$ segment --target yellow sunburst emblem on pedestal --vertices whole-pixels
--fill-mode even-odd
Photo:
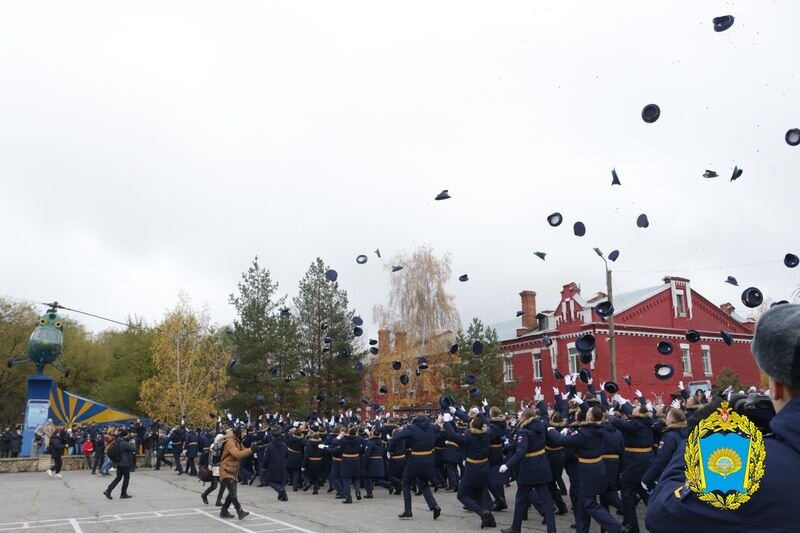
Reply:
[[[714,451],[711,455],[708,461],[708,467],[710,471],[726,478],[730,475],[738,471],[742,468],[742,461],[740,456],[733,450],[729,448],[721,448]]]

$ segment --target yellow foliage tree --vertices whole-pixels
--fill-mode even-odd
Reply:
[[[225,332],[212,327],[207,310],[198,313],[191,308],[186,295],[181,295],[177,306],[168,313],[159,327],[152,344],[152,358],[156,371],[155,375],[142,383],[140,406],[150,417],[173,421],[184,419],[187,424],[198,426],[210,425],[220,404],[227,397],[226,388],[228,382],[227,365],[232,356]]]

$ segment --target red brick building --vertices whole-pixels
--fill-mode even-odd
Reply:
[[[638,388],[651,400],[669,400],[669,394],[678,391],[678,382],[709,380],[714,384],[720,370],[728,366],[738,374],[742,385],[759,385],[760,375],[750,351],[754,324],[737,315],[730,304],[716,305],[692,289],[688,278],[666,277],[660,285],[613,296],[617,370],[617,381],[622,395],[630,399]],[[564,389],[564,382],[555,380],[553,369],[557,368],[561,373],[576,372],[585,367],[591,370],[596,386],[610,379],[609,327],[606,320],[597,315],[594,306],[608,298],[602,292],[586,300],[575,282],[563,286],[560,300],[552,311],[537,312],[536,292],[526,291],[520,293],[524,315],[514,320],[493,325],[502,341],[501,354],[504,359],[504,379],[517,382],[509,400],[515,402],[532,398],[535,386],[542,386],[547,399],[551,398],[553,385]],[[596,337],[596,347],[591,364],[583,366],[575,346],[576,339],[588,332]],[[657,380],[653,369],[656,363],[670,363],[676,370],[670,380]],[[671,342],[675,350],[669,355],[661,355],[655,347],[662,339]],[[702,338],[699,342],[691,343],[684,337],[688,329],[698,330]],[[726,330],[734,338],[731,346],[724,344],[720,331]],[[632,386],[626,385],[623,378],[626,374],[631,377]],[[544,335],[553,341],[550,347],[545,346]]]

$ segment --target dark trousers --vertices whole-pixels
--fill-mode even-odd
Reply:
[[[505,497],[504,486],[509,476],[508,474],[499,474],[499,465],[491,465],[489,468],[489,478],[488,489],[495,501],[499,501],[505,503],[506,499]]]
[[[155,470],[160,470],[161,463],[163,463],[172,467],[174,466],[174,463],[166,458],[163,454],[159,454],[156,461]]]
[[[183,473],[183,469],[182,468],[180,459],[181,457],[181,452],[178,448],[173,448],[173,458],[175,465],[177,471],[181,474]]]
[[[589,518],[594,519],[600,526],[604,530],[608,533],[619,533],[622,529],[621,524],[610,514],[608,510],[599,505],[596,496],[591,496],[581,495],[579,508],[580,520],[576,515],[577,533],[588,533],[590,522]]]
[[[186,465],[185,469],[187,474],[192,476],[196,476],[197,472],[195,464],[195,458],[193,457],[187,457],[186,461]]]
[[[631,526],[634,531],[638,531],[638,519],[636,511],[636,495],[639,494],[642,500],[646,503],[648,495],[641,485],[641,475],[637,478],[622,481],[621,490],[624,523]]]
[[[87,469],[92,469],[93,471],[92,455],[90,454],[86,454],[84,455],[87,466]]]
[[[559,512],[567,512],[567,507],[562,496],[561,492],[558,487],[557,482],[553,481],[548,485],[550,492],[552,498]]]
[[[352,501],[351,490],[351,483],[353,484],[356,495],[360,498],[360,483],[359,478],[341,478],[342,492],[344,496],[345,501]]]
[[[94,460],[94,462],[92,466],[92,472],[93,474],[97,471],[96,470],[100,468],[103,463],[104,459],[104,455],[95,455]]]
[[[62,466],[62,457],[58,456],[54,456],[56,457],[53,457],[54,467],[54,473],[58,474],[61,470]]]
[[[238,485],[236,479],[228,478],[221,481],[223,488],[228,490],[228,494],[222,507],[226,512],[232,503],[237,512],[241,510],[241,506],[238,500]]]
[[[285,492],[286,484],[284,483],[280,483],[272,481],[268,481],[267,484],[277,492],[279,496],[283,495]]]
[[[288,469],[288,476],[294,491],[297,491],[300,487],[301,483],[300,478],[300,474],[301,472],[299,467],[297,468]]]
[[[10,455],[10,450],[8,449],[2,449],[4,450],[0,450],[0,458],[8,458]]]
[[[482,505],[487,501],[484,497],[484,487],[466,486],[463,482],[459,487],[457,498],[468,510],[481,516],[489,510]]]
[[[130,478],[130,467],[117,466],[116,475],[115,479],[110,483],[106,490],[110,494],[121,480],[123,481],[121,489],[121,494],[126,496]]]
[[[607,509],[612,506],[619,510],[622,510],[623,506],[621,499],[617,491],[612,489],[610,489],[604,493],[600,495],[600,505]]]
[[[210,487],[203,492],[203,496],[206,497],[219,487],[219,491],[217,495],[216,501],[217,505],[221,505],[222,499],[225,489],[225,485],[219,482],[219,476],[213,476],[210,483],[211,483]]]
[[[518,484],[517,488],[512,526],[513,531],[521,531],[523,518],[532,500],[536,500],[536,507],[539,512],[544,515],[548,533],[555,533],[556,529],[555,522],[555,516],[553,508],[553,503],[548,485],[546,484],[530,485]]]
[[[458,470],[456,464],[447,462],[445,465],[445,470],[448,488],[458,489],[459,481]]]
[[[430,510],[437,508],[438,504],[432,494],[428,482],[433,482],[435,478],[434,468],[434,464],[432,460],[418,459],[411,458],[407,463],[403,472],[402,483],[402,488],[404,503],[404,510],[409,513],[412,511],[411,506],[411,492],[410,488],[413,481],[419,480],[419,489],[422,493]]]

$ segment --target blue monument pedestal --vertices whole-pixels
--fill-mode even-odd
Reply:
[[[49,401],[50,397],[53,380],[51,376],[45,375],[32,375],[28,377],[28,393],[26,405],[21,456],[26,457],[31,456],[31,452],[34,441],[35,431],[38,426],[45,424],[48,418],[50,405]]]

